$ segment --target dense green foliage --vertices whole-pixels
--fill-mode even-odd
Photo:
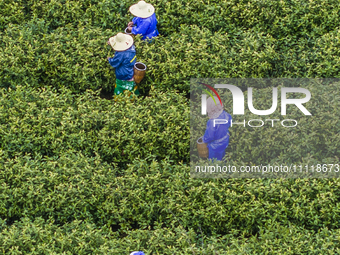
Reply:
[[[27,88],[18,87],[15,91],[9,93],[4,90],[1,91],[0,106],[0,145],[7,157],[12,158],[18,153],[32,153],[50,157],[54,157],[66,152],[80,151],[86,156],[93,156],[98,155],[108,162],[130,162],[137,157],[146,158],[151,155],[159,160],[167,157],[177,161],[185,160],[190,156],[185,143],[189,138],[189,109],[185,98],[179,94],[150,92],[151,97],[144,98],[140,97],[133,102],[127,99],[113,104],[112,101],[103,100],[93,93],[88,93],[77,96],[68,91],[61,92],[57,94],[48,88],[39,93]]]
[[[133,250],[143,249],[147,254],[160,254],[164,255],[179,254],[301,254],[337,254],[340,250],[333,245],[339,243],[339,230],[331,230],[324,228],[317,231],[302,229],[293,225],[286,227],[273,223],[260,230],[260,237],[243,237],[236,229],[232,233],[219,238],[214,237],[200,236],[199,242],[195,243],[195,233],[193,229],[186,230],[181,227],[175,227],[171,229],[139,230],[132,230],[125,236],[118,239],[116,235],[102,229],[98,230],[94,225],[77,221],[71,222],[60,227],[56,226],[53,221],[45,221],[38,217],[34,222],[24,218],[23,220],[7,227],[5,222],[0,222],[0,236],[1,254],[106,254],[128,254]]]
[[[339,2],[334,0],[323,1],[319,0],[311,2],[292,1],[288,3],[284,1],[212,1],[208,4],[201,1],[155,1],[156,13],[159,18],[159,28],[161,35],[154,43],[148,44],[136,39],[137,58],[148,66],[146,78],[142,86],[146,92],[153,83],[163,90],[172,89],[189,90],[189,77],[339,77],[340,60],[339,41]],[[109,91],[113,89],[114,73],[107,62],[106,57],[113,54],[106,42],[109,37],[124,30],[131,17],[128,12],[128,8],[132,1],[61,1],[35,1],[3,1],[1,10],[0,43],[0,77],[4,86],[14,86],[27,83],[31,86],[40,87],[48,85],[59,88],[65,86],[74,91],[103,88]]]
[[[75,29],[71,26],[61,27],[49,33],[48,27],[43,20],[34,20],[27,24],[20,27],[15,26],[7,29],[0,43],[1,47],[0,56],[2,68],[0,71],[3,86],[14,86],[26,84],[36,87],[41,87],[41,84],[49,84],[56,88],[69,87],[74,91],[90,89],[106,88],[113,85],[114,77],[104,54],[106,39],[112,34],[108,30],[105,34],[98,28],[83,28]]]
[[[68,90],[57,93],[50,90],[37,91],[30,88],[19,87],[15,90],[1,90],[1,139],[0,184],[1,190],[0,217],[11,222],[27,216],[29,225],[37,216],[55,223],[41,224],[41,228],[52,229],[58,228],[60,235],[80,235],[80,240],[84,240],[83,248],[71,243],[72,238],[55,251],[95,250],[102,255],[105,249],[111,249],[111,255],[117,250],[124,255],[126,247],[138,247],[161,254],[170,254],[176,250],[191,254],[190,245],[195,245],[196,252],[227,251],[226,244],[230,245],[231,254],[239,249],[238,242],[242,243],[249,239],[243,249],[251,251],[273,246],[280,234],[273,234],[268,229],[273,223],[283,225],[276,231],[289,232],[285,226],[293,225],[297,234],[297,248],[302,250],[306,236],[312,235],[318,242],[309,244],[319,250],[323,244],[313,232],[321,231],[321,237],[332,234],[339,225],[339,208],[335,203],[340,197],[338,180],[203,180],[190,178],[189,167],[180,161],[188,162],[188,107],[179,94],[155,94],[151,89],[151,96],[131,102],[126,96],[115,102],[100,99],[95,93],[89,91],[79,96],[72,95]],[[87,234],[78,234],[85,226],[75,220],[89,222],[91,231]],[[16,240],[19,250],[34,248]],[[252,238],[255,233],[263,240],[263,247]],[[232,153],[242,160],[242,151],[236,148]],[[123,244],[127,233],[133,241],[130,245]],[[70,223],[77,231],[71,233],[68,227]],[[110,235],[116,235],[117,241],[111,241]],[[161,240],[150,245],[154,237]],[[100,245],[90,242],[94,237]],[[277,245],[276,250],[287,249]],[[167,243],[174,248],[165,249]],[[234,136],[242,135],[235,130]],[[4,225],[12,231],[14,227]],[[104,232],[100,230],[103,226],[107,228]],[[135,235],[130,234],[132,230],[137,231]],[[202,247],[201,238],[206,240]],[[9,235],[6,231],[1,238]],[[132,124],[127,118],[133,119]],[[181,127],[181,122],[187,123]]]
[[[254,28],[260,31],[272,34],[275,38],[290,35],[296,38],[302,35],[322,35],[338,28],[340,20],[339,10],[340,4],[337,0],[330,0],[300,1],[296,0],[286,1],[276,1],[262,0],[258,1],[240,0],[221,1],[217,0],[206,2],[202,0],[195,1],[191,0],[185,1],[181,0],[175,1],[158,0],[149,2],[155,6],[156,13],[160,18],[159,25],[163,34],[168,35],[178,31],[180,25],[196,24],[201,27],[205,27],[214,32],[220,30],[225,31],[234,26],[246,28]],[[2,0],[1,5],[1,29],[5,28],[10,24],[19,24],[30,20],[34,17],[44,19],[52,29],[70,24],[77,24],[94,26],[106,29],[122,30],[122,25],[131,18],[127,8],[136,1],[124,0],[118,2],[106,0],[87,0],[80,2],[76,0],[41,1],[37,0]]]
[[[116,102],[99,98],[100,89],[112,92],[115,78],[114,72],[105,59],[114,53],[106,43],[110,36],[123,31],[132,17],[127,8],[136,1],[62,0],[2,0],[0,7],[0,254],[127,254],[135,250],[143,250],[148,254],[339,254],[340,191],[339,179],[243,179],[215,180],[190,178],[189,160],[190,138],[188,93],[191,78],[210,77],[339,77],[340,59],[339,29],[340,5],[337,0],[293,1],[252,0],[174,1],[159,0],[150,2],[155,6],[161,35],[149,44],[135,37],[137,59],[148,66],[146,76],[141,84],[143,96],[132,101],[124,95]],[[276,129],[267,129],[263,132],[238,126],[231,130],[232,137],[227,157],[230,162],[251,164],[260,161],[283,161],[289,153],[290,162],[318,162],[339,163],[339,105],[338,85],[309,87],[314,98],[306,106],[314,114],[313,122],[293,111],[300,123],[301,135],[294,136],[286,130],[278,134]],[[271,89],[262,84],[253,96],[260,99],[271,93]],[[260,107],[270,107],[270,101]],[[247,112],[245,119],[253,117]]]

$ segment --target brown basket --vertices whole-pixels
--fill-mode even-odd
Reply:
[[[134,80],[137,84],[141,82],[142,79],[144,78],[146,70],[146,65],[140,62],[136,62],[134,65]]]
[[[203,142],[203,137],[200,137],[197,141],[197,147],[198,153],[201,158],[208,158],[209,156],[209,151],[207,145],[208,144]]]

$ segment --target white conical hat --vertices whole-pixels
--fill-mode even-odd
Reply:
[[[210,97],[207,100],[207,108],[208,116],[210,119],[214,119],[218,117],[223,111],[223,103],[222,106],[219,100],[215,95],[214,98],[214,99]]]
[[[120,33],[119,33],[115,36],[110,38],[109,41],[112,47],[115,51],[123,51],[128,49],[132,46],[134,42],[132,36],[126,34]]]
[[[144,1],[139,1],[138,3],[131,6],[130,6],[129,10],[134,16],[142,18],[147,18],[151,16],[155,11],[154,7],[150,4],[149,4]]]

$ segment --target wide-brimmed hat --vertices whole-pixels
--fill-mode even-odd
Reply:
[[[216,119],[223,111],[223,103],[222,105],[217,97],[214,97],[214,99],[210,97],[207,100],[207,110],[209,119]]]
[[[138,3],[131,6],[130,6],[129,10],[134,16],[142,18],[147,18],[154,14],[155,10],[156,9],[152,6],[154,5],[149,4],[144,1],[139,1]]]
[[[120,33],[119,33],[115,36],[110,38],[109,40],[110,44],[115,51],[124,51],[128,49],[132,46],[134,42],[132,36],[126,34]]]

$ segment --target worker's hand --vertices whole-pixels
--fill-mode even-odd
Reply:
[[[131,32],[132,28],[133,27],[128,26],[130,27],[127,27],[127,32]]]
[[[111,45],[109,40],[108,42],[107,40],[107,44],[110,45]]]
[[[128,27],[131,27],[135,24],[133,22],[129,22],[128,25]]]
[[[109,58],[111,57],[107,57],[107,60],[111,59]]]

